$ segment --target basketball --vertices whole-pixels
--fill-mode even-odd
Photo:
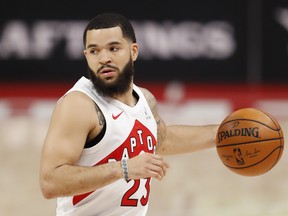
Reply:
[[[274,167],[281,158],[284,147],[284,139],[282,130],[277,120],[272,116],[266,112],[255,108],[243,108],[235,111],[226,117],[219,126],[217,133],[216,142],[217,152],[219,157],[224,165],[237,174],[245,176],[257,176],[266,173]]]

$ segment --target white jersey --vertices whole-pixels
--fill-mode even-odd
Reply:
[[[131,158],[145,152],[154,153],[156,144],[157,134],[157,125],[147,102],[141,90],[134,84],[133,89],[139,97],[137,104],[133,108],[119,101],[114,99],[99,96],[95,90],[92,83],[89,79],[82,77],[66,94],[72,91],[81,91],[90,97],[98,106],[101,110],[106,120],[106,131],[104,136],[98,144],[92,147],[83,149],[83,153],[77,163],[80,166],[94,166],[123,159]],[[67,197],[58,198],[57,203],[57,216],[119,216],[143,216],[147,214],[149,196],[151,183],[151,178],[144,179],[132,180],[126,182],[123,178],[102,188],[85,194]]]

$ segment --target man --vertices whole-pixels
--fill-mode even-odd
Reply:
[[[49,128],[44,142],[41,161],[40,180],[42,192],[46,198],[57,198],[57,215],[79,215],[83,216],[96,215],[109,215],[144,216],[147,212],[151,181],[152,178],[160,180],[164,177],[169,166],[161,155],[177,154],[191,152],[215,146],[215,141],[217,125],[198,126],[178,125],[166,126],[158,114],[156,101],[153,95],[146,89],[138,87],[133,83],[134,65],[138,55],[138,47],[132,25],[126,18],[121,15],[112,13],[102,13],[91,20],[84,31],[83,40],[85,48],[84,52],[88,65],[89,79],[82,77],[57,103],[53,112]]]

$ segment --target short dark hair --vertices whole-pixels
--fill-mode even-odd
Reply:
[[[105,12],[107,13],[102,13],[96,16],[92,19],[90,21],[85,29],[84,33],[83,34],[83,40],[84,48],[86,45],[86,41],[87,31],[95,29],[100,29],[111,28],[119,26],[120,27],[122,31],[123,37],[128,39],[132,41],[134,43],[136,43],[136,38],[135,34],[134,29],[130,21],[124,16],[120,14],[111,12]]]

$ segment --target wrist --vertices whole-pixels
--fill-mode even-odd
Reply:
[[[127,159],[122,159],[120,162],[123,174],[123,177],[127,183],[129,180],[129,175],[128,164]]]

